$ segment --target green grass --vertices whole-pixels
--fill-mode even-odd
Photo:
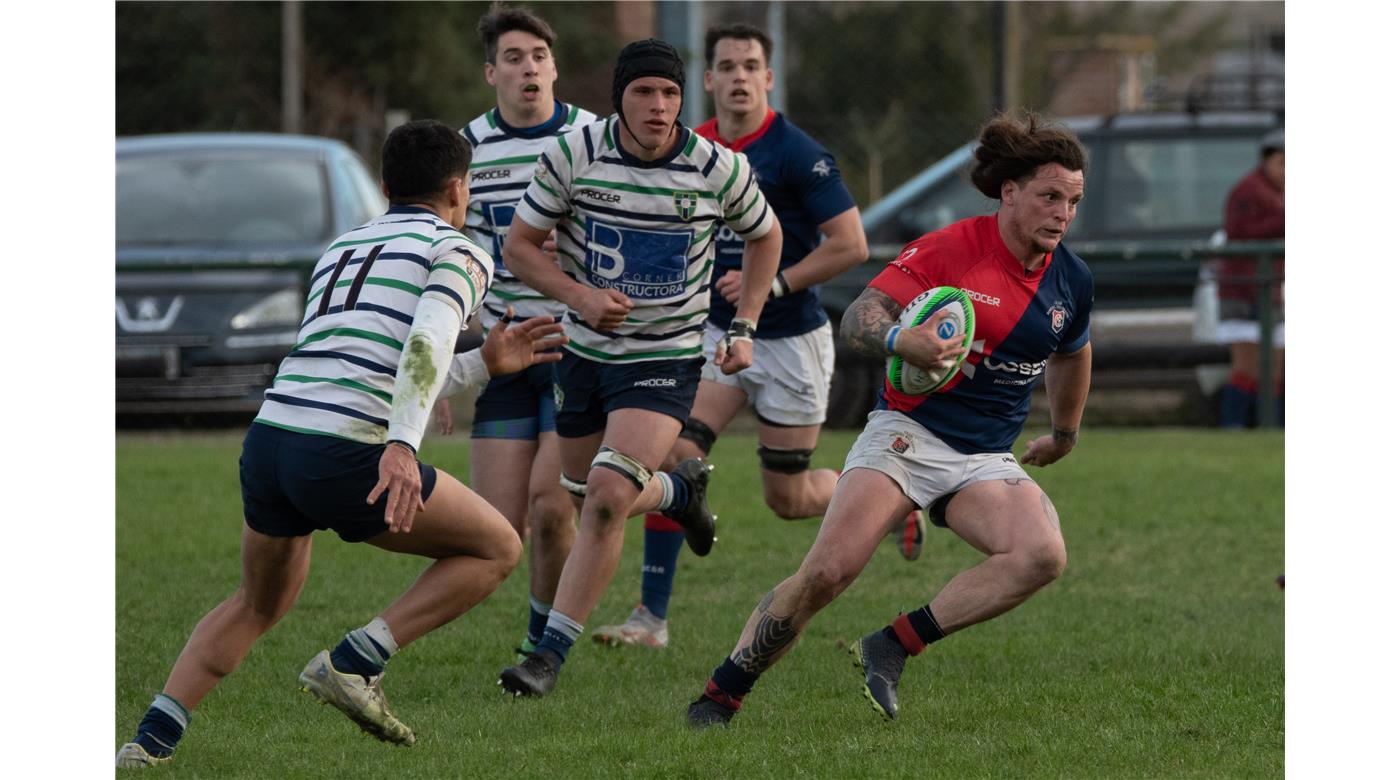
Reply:
[[[555,694],[544,700],[507,700],[494,683],[523,632],[527,597],[524,567],[475,610],[403,651],[391,664],[385,687],[396,713],[420,735],[414,749],[394,749],[362,736],[347,719],[296,691],[296,675],[307,659],[371,617],[413,581],[423,562],[319,534],[301,601],[200,708],[170,770],[187,776],[328,777],[744,776],[1129,777],[1275,777],[1284,774],[1284,604],[1272,580],[1283,568],[1283,436],[1276,433],[1092,430],[1068,461],[1033,473],[1058,506],[1070,555],[1065,575],[1023,606],[936,645],[905,668],[898,721],[881,722],[859,695],[860,679],[843,650],[848,641],[927,601],[951,576],[980,557],[948,531],[935,531],[918,562],[906,563],[886,544],[854,586],[814,620],[799,646],[761,680],[730,729],[696,733],[683,726],[683,710],[728,651],[757,599],[798,567],[818,524],[780,522],[763,506],[752,434],[736,434],[717,443],[711,504],[721,516],[720,540],[710,558],[683,557],[671,610],[671,647],[666,651],[610,650],[585,642],[571,655]],[[117,439],[117,691],[113,747],[127,740],[197,620],[236,586],[241,519],[236,470],[240,435],[164,436],[141,434]],[[642,531],[633,520],[618,575],[590,624],[620,620],[637,600]],[[461,477],[468,473],[469,443],[459,436],[429,441],[423,458]],[[817,454],[817,464],[839,468],[854,432],[827,433]]]

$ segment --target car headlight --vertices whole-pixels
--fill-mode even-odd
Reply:
[[[298,325],[303,311],[303,302],[296,288],[288,288],[263,298],[234,315],[231,320],[232,329],[237,330],[294,325]]]

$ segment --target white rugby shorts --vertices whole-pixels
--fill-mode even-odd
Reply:
[[[753,339],[753,361],[749,367],[733,375],[725,375],[713,362],[715,351],[725,332],[707,321],[704,334],[705,361],[700,379],[743,390],[759,416],[765,420],[788,426],[820,425],[825,421],[830,385],[834,369],[834,349],[830,321],[805,334],[777,339]]]
[[[870,413],[867,424],[849,452],[842,473],[855,468],[873,469],[889,476],[918,507],[927,509],[939,498],[981,481],[1016,478],[1030,479],[1011,452],[964,454],[953,449],[919,423],[900,412],[888,410],[877,410]]]

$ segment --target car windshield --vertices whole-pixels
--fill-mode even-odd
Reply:
[[[1190,231],[1206,236],[1220,224],[1223,207],[1230,188],[1257,162],[1258,141],[1252,138],[1192,138],[1127,140],[1109,144],[1106,172],[1103,231],[1110,235],[1170,234]]]
[[[118,157],[116,176],[116,243],[184,244],[189,243],[226,245],[315,243],[326,240],[331,231],[327,189],[321,163],[315,158],[259,153],[190,152],[179,154],[133,154]]]

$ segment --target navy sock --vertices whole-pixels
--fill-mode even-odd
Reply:
[[[759,674],[747,672],[736,664],[732,659],[727,657],[721,665],[714,671],[711,680],[718,689],[736,702],[741,701],[749,692],[757,681]]]
[[[566,660],[568,653],[582,631],[582,626],[556,610],[551,610],[548,621],[541,640],[537,646],[536,653],[548,652],[558,657],[560,666]]]
[[[542,640],[548,620],[551,605],[542,603],[530,596],[530,615],[527,630],[526,640],[532,646],[538,646]]]
[[[1222,389],[1220,422],[1222,427],[1229,428],[1245,428],[1254,422],[1257,394],[1234,384],[1228,384]]]
[[[174,699],[164,694],[158,694],[138,726],[137,732],[133,741],[142,746],[153,757],[165,757],[171,754],[181,738],[190,718],[189,712]]]
[[[683,510],[689,500],[689,487],[686,482],[668,472],[658,472],[660,476],[668,480],[670,484],[671,500],[660,507],[659,511],[669,514]]]
[[[684,532],[647,528],[644,532],[644,558],[642,568],[641,599],[643,606],[656,617],[665,619],[673,588],[676,566],[685,538]]]
[[[353,673],[361,675],[367,679],[383,673],[383,662],[366,656],[354,644],[351,635],[347,634],[331,653],[332,666],[339,672],[347,674]],[[382,657],[387,655],[383,648],[371,638],[367,638],[375,649],[380,652]]]

